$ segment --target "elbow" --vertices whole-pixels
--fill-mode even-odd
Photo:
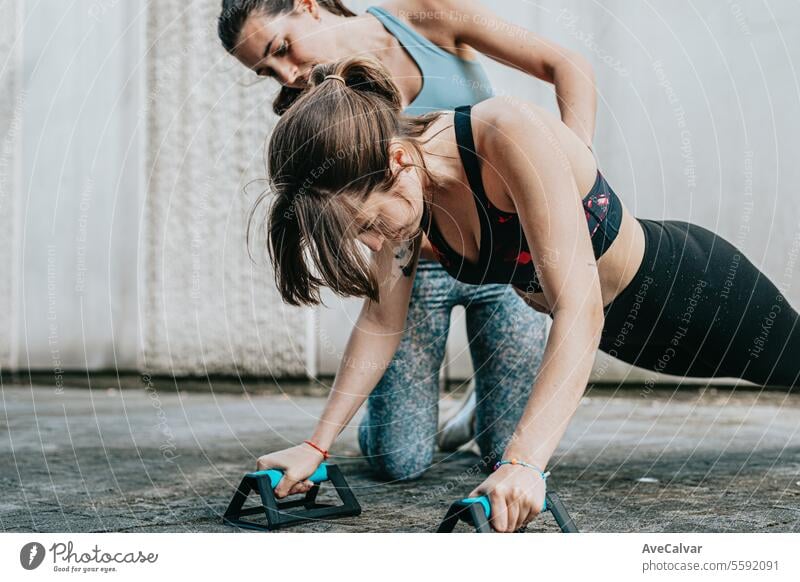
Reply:
[[[401,314],[383,308],[379,304],[366,299],[359,317],[359,327],[363,329],[367,329],[385,336],[396,336],[401,337],[405,330],[405,316],[401,317]]]
[[[594,68],[590,61],[580,53],[575,51],[565,49],[561,54],[560,57],[553,67],[553,76],[556,77],[564,74],[573,75],[577,75],[595,85],[595,73]]]
[[[595,335],[599,344],[601,334],[605,323],[605,315],[603,303],[601,297],[599,297],[593,301],[587,311],[588,324]]]
[[[587,337],[591,337],[593,343],[599,344],[602,332],[605,322],[605,316],[602,301],[598,300],[578,306],[573,307],[565,306],[553,311],[553,322],[563,321],[572,330],[577,331]]]
[[[594,304],[582,312],[582,318],[587,336],[591,336],[593,345],[597,346],[600,342],[601,336],[605,321],[605,315],[602,307],[602,303]]]
[[[593,335],[595,339],[595,344],[599,345],[601,338],[602,332],[604,328],[605,322],[605,315],[602,304],[601,302],[597,313],[593,313],[592,318],[591,327]]]

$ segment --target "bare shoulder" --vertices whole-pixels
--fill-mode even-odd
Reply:
[[[517,98],[506,96],[495,96],[472,107],[472,121],[473,131],[477,148],[483,146],[490,151],[502,149],[503,144],[508,143],[530,142],[531,139],[536,139],[545,133],[549,133],[556,119],[553,114],[533,103]]]
[[[427,20],[432,20],[435,16],[435,12],[450,9],[442,5],[451,3],[444,0],[390,0],[381,4],[381,7],[396,15],[416,25],[423,23]]]
[[[447,11],[460,12],[474,4],[474,0],[391,0],[383,5],[387,8],[392,7],[397,9],[408,10],[431,11]]]
[[[596,179],[597,165],[591,150],[553,113],[533,103],[512,97],[497,96],[473,106],[473,131],[476,147],[483,157],[502,173],[517,173],[521,167],[527,167],[537,173],[545,171],[550,175],[560,174],[562,169],[572,175],[581,192],[588,192]]]
[[[463,14],[472,7],[473,0],[464,1],[446,0],[392,0],[381,5],[386,9],[407,22],[421,34],[439,46],[448,50],[457,44],[456,40],[464,20]]]

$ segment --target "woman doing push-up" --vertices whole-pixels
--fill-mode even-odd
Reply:
[[[351,59],[314,68],[308,89],[276,125],[269,146],[269,175],[275,196],[266,228],[278,288],[288,304],[317,304],[322,285],[341,295],[367,298],[351,336],[328,401],[310,442],[259,458],[259,469],[280,468],[287,473],[276,492],[279,497],[309,489],[308,477],[375,386],[405,332],[404,325],[422,234],[425,230],[443,267],[457,280],[472,284],[511,283],[533,308],[551,315],[553,322],[540,369],[522,417],[500,458],[518,462],[501,464],[472,494],[488,494],[492,505],[492,526],[499,531],[514,531],[534,518],[542,509],[545,491],[543,473],[585,390],[597,348],[636,366],[676,375],[742,378],[758,384],[796,386],[800,375],[800,320],[783,294],[729,242],[700,226],[681,221],[636,219],[605,181],[589,148],[559,120],[530,103],[499,97],[453,112],[403,117],[398,90],[380,65],[369,60]]]

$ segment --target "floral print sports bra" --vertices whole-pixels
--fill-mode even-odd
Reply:
[[[457,253],[449,246],[432,220],[428,204],[424,208],[422,226],[439,261],[448,273],[459,281],[470,284],[511,284],[527,292],[533,293],[542,292],[531,255],[518,215],[498,209],[491,204],[484,190],[471,126],[471,106],[456,108],[454,119],[456,139],[463,165],[473,194],[481,225],[481,244],[477,263],[468,261]],[[618,198],[598,170],[597,178],[591,190],[582,201],[596,260],[608,249],[618,234],[622,218],[622,206]]]

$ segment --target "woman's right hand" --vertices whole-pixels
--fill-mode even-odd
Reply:
[[[280,499],[291,495],[305,493],[315,485],[307,480],[316,470],[324,459],[322,454],[307,444],[303,444],[262,456],[257,461],[257,470],[279,469],[285,474],[274,491],[275,497]]]

